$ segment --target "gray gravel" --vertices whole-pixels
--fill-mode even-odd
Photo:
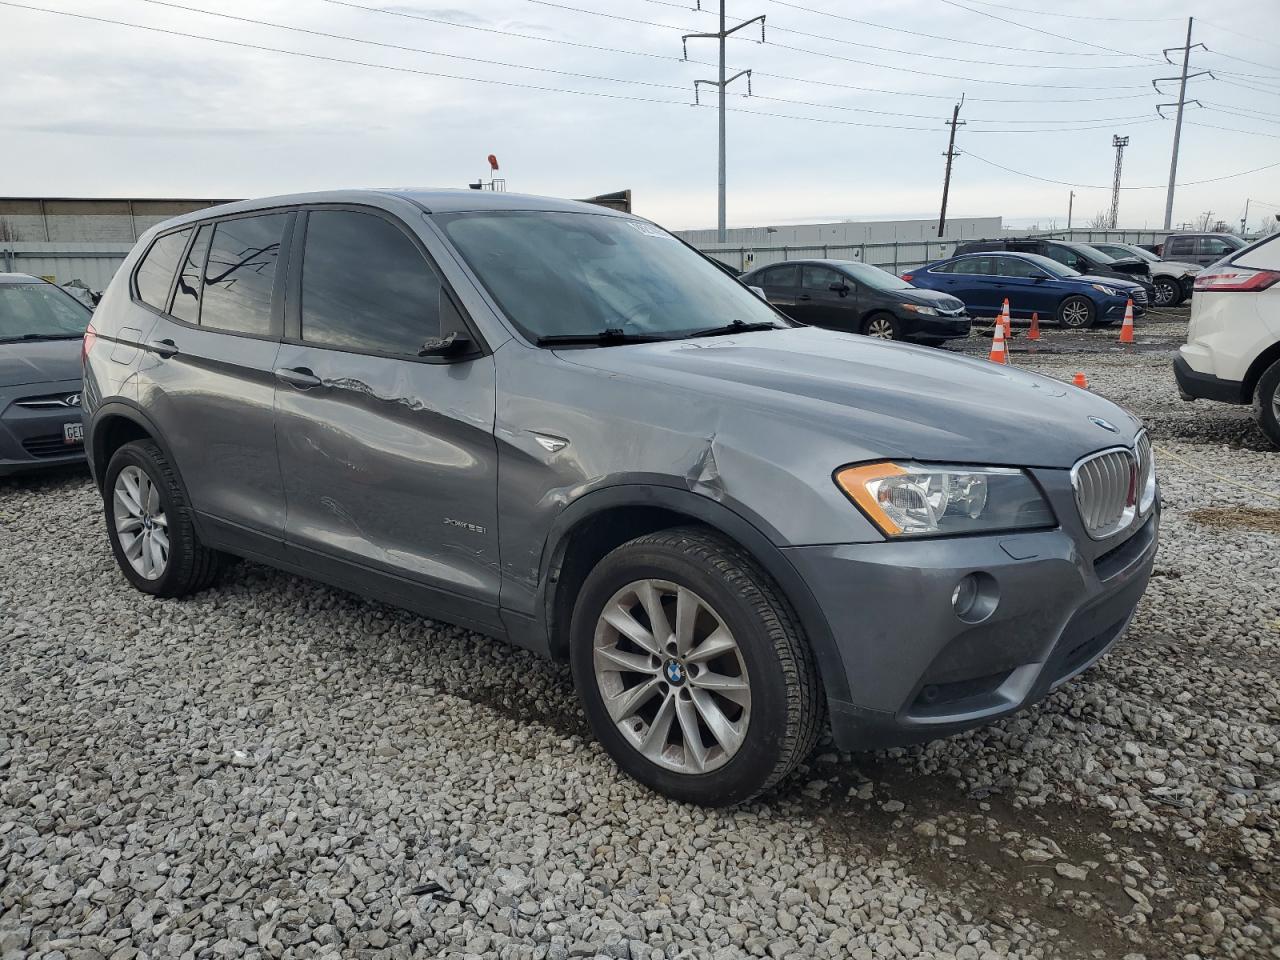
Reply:
[[[187,602],[154,601],[130,590],[112,566],[92,485],[79,473],[0,484],[0,957],[603,957],[630,958],[793,956],[880,958],[1280,958],[1280,686],[1276,681],[1280,634],[1280,505],[1230,485],[1240,481],[1280,498],[1280,454],[1269,452],[1244,409],[1177,401],[1167,356],[1184,323],[1139,324],[1140,351],[1111,351],[1109,332],[1068,337],[1051,330],[1036,356],[1014,351],[1014,363],[1065,378],[1083,368],[1095,388],[1149,418],[1161,457],[1167,511],[1157,572],[1128,639],[1097,667],[1032,711],[962,737],[911,749],[848,757],[826,748],[761,803],[716,813],[671,803],[626,781],[588,736],[566,671],[465,632],[246,563],[215,589]]]

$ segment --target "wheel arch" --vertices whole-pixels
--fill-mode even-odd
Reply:
[[[94,410],[86,437],[91,470],[99,490],[103,491],[108,463],[115,451],[128,442],[144,439],[154,442],[160,449],[165,458],[173,467],[173,473],[188,503],[190,499],[182,474],[167,443],[154,423],[141,408],[128,401],[112,400],[101,405]],[[199,529],[198,515],[193,512],[198,533]]]
[[[829,699],[848,700],[848,687],[844,663],[826,619],[812,592],[785,554],[764,530],[727,505],[681,488],[630,484],[596,490],[571,504],[556,521],[544,547],[538,598],[538,614],[552,658],[567,660],[569,649],[568,627],[578,590],[595,563],[611,550],[636,537],[670,527],[692,525],[707,527],[744,550],[774,581],[795,612],[814,657],[820,680]]]
[[[1242,401],[1247,403],[1251,401],[1258,384],[1261,378],[1271,365],[1280,360],[1280,341],[1277,341],[1262,351],[1249,366],[1242,384]]]

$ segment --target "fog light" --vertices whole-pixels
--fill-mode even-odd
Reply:
[[[968,623],[978,623],[990,617],[998,604],[999,591],[994,577],[984,572],[975,572],[967,575],[960,580],[954,589],[951,597],[954,612],[959,619]]]

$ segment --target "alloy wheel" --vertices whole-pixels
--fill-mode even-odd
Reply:
[[[874,317],[868,324],[867,331],[867,335],[874,338],[889,340],[894,339],[894,332],[892,322],[884,317]]]
[[[1090,318],[1090,311],[1086,302],[1079,300],[1072,300],[1063,309],[1062,316],[1064,324],[1069,327],[1076,328],[1086,326]]]
[[[1176,285],[1169,281],[1162,279],[1157,279],[1154,284],[1155,290],[1155,304],[1160,307],[1169,306],[1177,299],[1178,291]]]
[[[726,764],[744,744],[751,713],[751,691],[746,665],[734,635],[714,608],[693,591],[666,580],[637,580],[618,590],[603,608],[594,632],[593,666],[595,682],[611,719],[628,742],[648,760],[671,771],[702,775]]]
[[[168,522],[159,497],[159,491],[145,472],[139,466],[127,465],[118,474],[113,488],[115,529],[123,553],[135,571],[145,579],[154,580],[162,576],[167,566],[169,551]]]

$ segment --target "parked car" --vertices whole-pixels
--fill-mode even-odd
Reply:
[[[53,283],[26,274],[0,273],[0,476],[84,461],[84,451],[81,412],[81,344],[92,311]]]
[[[1271,234],[1201,272],[1196,279],[1187,339],[1173,364],[1180,394],[1186,400],[1205,399],[1237,404],[1253,404],[1255,418],[1271,441],[1280,448],[1280,234]]]
[[[1180,305],[1192,296],[1194,280],[1202,268],[1197,264],[1162,259],[1151,252],[1135,244],[1103,242],[1088,244],[1115,259],[1138,257],[1148,262],[1154,289],[1153,305],[1160,307],[1172,307]]]
[[[1011,317],[1028,318],[1037,312],[1045,322],[1055,321],[1062,327],[1080,329],[1122,320],[1128,301],[1134,300],[1134,317],[1144,314],[1138,300],[1143,288],[1137,283],[1112,277],[1083,275],[1049,258],[1031,254],[1005,253],[1001,254],[966,254],[928,265],[903,275],[904,279],[918,287],[946,292],[962,300],[971,312],[978,315],[993,315],[999,312],[1005,298],[1009,300]]]
[[[149,595],[179,598],[212,584],[226,554],[245,556],[525,646],[566,665],[596,736],[627,773],[674,798],[711,805],[743,801],[776,783],[809,753],[825,725],[841,750],[929,740],[1023,709],[1096,661],[1121,637],[1148,582],[1156,547],[1160,508],[1150,444],[1139,420],[1101,397],[1051,379],[937,351],[794,324],[660,227],[628,214],[572,202],[480,191],[344,191],[241,202],[194,212],[149,229],[117,272],[96,312],[85,361],[87,441],[112,551],[127,582]]]
[[[1137,283],[1142,287],[1143,295],[1134,298],[1136,304],[1144,307],[1154,301],[1155,293],[1147,261],[1136,257],[1117,260],[1086,244],[1066,241],[1043,239],[1007,239],[968,241],[957,245],[953,252],[953,256],[971,253],[1003,251],[1034,254],[1050,258],[1067,267],[1084,275],[1126,280]]]
[[[904,280],[876,266],[851,261],[829,260],[804,260],[761,267],[742,277],[744,283],[764,290],[769,302],[800,323],[891,340],[910,340],[933,344],[969,335],[971,324],[964,303],[952,296],[932,290],[917,290]]]
[[[1155,253],[1163,259],[1197,264],[1203,266],[1210,265],[1243,248],[1247,243],[1241,238],[1231,234],[1209,233],[1170,234],[1162,244],[1157,245]]]

